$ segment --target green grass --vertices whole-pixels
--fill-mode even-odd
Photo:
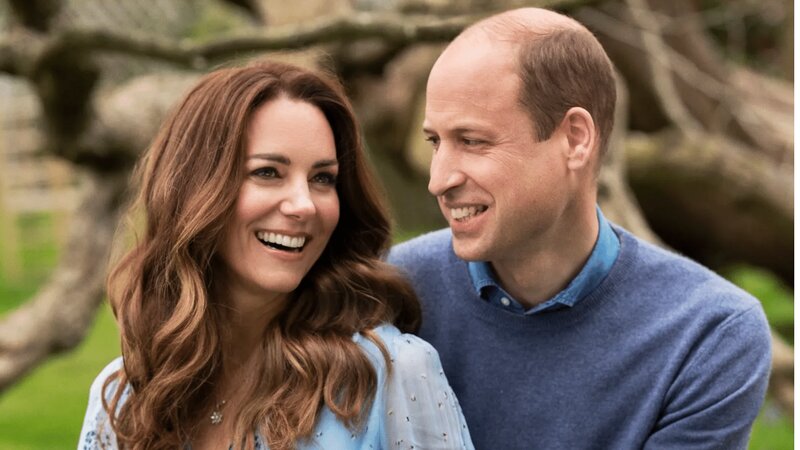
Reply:
[[[38,213],[21,215],[17,218],[18,234],[19,241],[18,246],[19,253],[15,259],[15,271],[10,267],[4,267],[4,260],[0,258],[0,315],[12,309],[36,292],[37,288],[46,280],[50,272],[56,266],[58,255],[58,245],[53,231],[54,223],[52,216]],[[16,273],[17,277],[12,277],[10,273]],[[3,245],[2,239],[0,245]]]
[[[86,338],[79,347],[68,353],[50,358],[0,397],[0,448],[4,450],[21,450],[75,448],[82,423],[91,382],[101,369],[119,353],[118,336],[113,318],[108,307],[104,305],[98,312],[97,318]],[[16,259],[16,277],[9,277],[10,267],[0,267],[0,317],[29,298],[46,279],[57,263],[58,249],[54,228],[58,226],[50,214],[26,214],[17,218],[19,241],[19,253]]]
[[[768,399],[761,411],[755,422],[751,436],[749,446],[749,450],[793,450],[793,445],[794,437],[792,420],[778,411],[774,405]]]
[[[89,388],[93,380],[103,367],[120,353],[115,323],[108,307],[103,305],[88,336],[78,348],[70,353],[52,358],[38,368],[0,398],[0,430],[7,430],[0,434],[0,448],[6,450],[22,450],[75,448],[86,408]]]
[[[41,450],[75,448],[87,403],[89,386],[101,369],[119,353],[117,330],[108,307],[103,306],[85,340],[79,347],[66,354],[53,357],[40,366],[0,397],[0,450]],[[9,279],[4,268],[0,266],[0,316],[28,298],[46,278],[57,261],[58,249],[52,231],[55,222],[48,215],[28,215],[19,219],[21,237],[18,278]],[[793,293],[779,283],[770,274],[754,268],[738,267],[725,272],[726,276],[760,299],[773,326],[783,326],[793,323]],[[793,448],[793,423],[768,402],[757,420],[752,433],[750,450],[787,450]],[[404,233],[398,240],[412,237],[413,233]]]

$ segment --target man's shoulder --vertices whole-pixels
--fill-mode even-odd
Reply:
[[[648,290],[658,289],[666,296],[678,296],[685,301],[695,300],[708,306],[708,299],[712,297],[718,299],[717,306],[738,310],[749,309],[760,304],[755,298],[708,268],[685,256],[640,239],[622,228],[615,226],[615,230],[619,236],[623,251],[622,255],[629,256],[625,251],[635,247],[633,258],[627,262],[626,267],[630,282]]]
[[[452,250],[452,235],[449,228],[445,228],[438,230],[429,232],[397,245],[393,246],[387,258],[389,263],[405,268],[428,264],[436,264],[455,257]]]

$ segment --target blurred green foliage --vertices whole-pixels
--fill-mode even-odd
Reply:
[[[184,31],[181,33],[183,37],[195,40],[201,41],[205,39],[233,33],[252,24],[248,22],[247,18],[240,12],[222,2],[205,2],[199,2],[194,19],[188,23]]]
[[[706,26],[711,36],[715,39],[718,48],[728,59],[748,66],[761,72],[791,80],[793,73],[792,69],[793,41],[793,8],[791,2],[777,0],[761,1],[739,0],[698,0],[696,19]]]
[[[736,265],[722,270],[724,276],[760,300],[771,326],[789,343],[793,343],[794,316],[793,299],[793,292],[771,273],[760,268],[743,265]]]
[[[115,323],[108,307],[103,305],[87,337],[79,347],[67,354],[52,357],[0,397],[0,450],[28,450],[72,448],[76,445],[85,411],[90,384],[103,367],[119,354],[119,342]],[[7,269],[0,266],[0,316],[29,298],[46,278],[57,262],[58,248],[53,229],[58,226],[51,216],[44,214],[20,216],[17,222],[22,240],[19,249],[20,276],[15,279],[6,278]],[[726,271],[725,275],[760,299],[773,326],[783,326],[793,323],[792,293],[768,273],[750,267],[738,266]],[[793,448],[793,423],[768,401],[759,416],[753,429],[750,450],[788,450]],[[397,242],[413,237],[415,233],[402,233],[397,236]],[[4,243],[0,239],[0,253]]]
[[[765,404],[755,422],[751,436],[749,450],[792,450],[794,441],[793,424],[792,419],[782,414],[771,402],[768,398]]]

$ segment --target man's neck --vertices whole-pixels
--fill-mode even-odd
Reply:
[[[527,309],[549,300],[565,288],[578,274],[589,258],[598,237],[599,227],[596,210],[593,208],[572,219],[564,221],[564,225],[557,228],[548,236],[541,237],[541,242],[522,257],[490,261],[502,287]]]

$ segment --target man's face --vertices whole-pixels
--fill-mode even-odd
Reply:
[[[436,196],[442,212],[452,229],[454,250],[458,256],[466,260],[509,261],[526,257],[545,248],[548,242],[564,233],[563,220],[570,200],[566,159],[567,139],[559,129],[546,141],[538,141],[529,115],[519,104],[520,79],[516,69],[516,54],[512,45],[480,37],[462,36],[449,46],[436,63],[428,80],[424,131],[434,150],[430,170],[429,191]]]

